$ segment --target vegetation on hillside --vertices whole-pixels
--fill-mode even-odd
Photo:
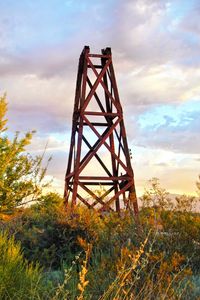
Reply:
[[[42,168],[42,156],[34,158],[25,152],[27,146],[31,141],[32,133],[27,133],[21,140],[18,133],[12,141],[6,134],[6,120],[5,115],[7,108],[5,96],[0,101],[0,246],[0,299],[35,299],[68,300],[99,299],[104,300],[113,299],[117,300],[142,299],[199,299],[200,295],[200,215],[194,209],[199,197],[181,196],[172,201],[169,194],[161,187],[157,179],[152,179],[142,198],[142,207],[140,211],[140,227],[135,221],[131,214],[127,211],[120,216],[116,212],[103,215],[78,205],[73,212],[64,208],[62,197],[54,193],[43,194],[43,184],[46,168]],[[200,193],[200,177],[197,183],[197,192]],[[23,205],[28,202],[32,203],[31,207]]]

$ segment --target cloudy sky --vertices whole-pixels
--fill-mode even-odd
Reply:
[[[41,154],[47,142],[47,156],[53,156],[48,172],[49,178],[54,177],[54,188],[62,192],[64,175],[67,161],[78,59],[84,45],[89,45],[92,53],[98,53],[107,46],[112,48],[115,71],[126,124],[129,144],[133,154],[133,163],[138,194],[142,193],[147,180],[158,176],[163,187],[174,193],[195,193],[195,183],[200,173],[200,24],[200,0],[195,0],[108,0],[104,1],[96,0],[19,0],[0,0],[0,95],[6,92],[9,103],[9,132],[18,130],[22,132],[33,129],[37,131],[29,151],[34,154]]]

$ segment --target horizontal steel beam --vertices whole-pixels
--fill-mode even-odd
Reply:
[[[104,176],[79,176],[79,179],[82,180],[111,180],[115,181],[115,180],[119,181],[124,180],[130,180],[131,178],[132,177],[124,176],[110,176],[112,177]]]

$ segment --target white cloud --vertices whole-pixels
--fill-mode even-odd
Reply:
[[[144,191],[144,187],[149,179],[154,177],[159,178],[162,186],[170,192],[175,194],[182,193],[190,193],[195,195],[196,191],[195,183],[198,177],[198,171],[200,166],[200,162],[197,160],[200,154],[192,154],[174,153],[173,151],[160,149],[158,148],[156,149],[148,147],[133,147],[133,160],[135,175],[136,184],[138,195],[141,195]]]
[[[30,130],[35,129],[41,134],[48,132],[64,132],[71,127],[71,117],[73,108],[75,84],[76,75],[74,73],[74,77],[64,78],[58,76],[50,79],[43,78],[39,78],[34,73],[21,76],[10,76],[2,79],[0,86],[2,93],[7,91],[7,96],[9,103],[9,126],[11,130]]]
[[[10,130],[36,129],[38,134],[32,145],[32,151],[40,151],[44,143],[50,137],[48,153],[52,151],[54,158],[52,165],[49,170],[58,180],[62,180],[67,158],[67,151],[63,140],[58,134],[66,136],[69,141],[78,59],[83,46],[88,43],[91,47],[91,52],[99,52],[101,48],[112,46],[114,65],[129,138],[134,145],[141,145],[146,147],[145,155],[139,157],[135,167],[140,170],[139,182],[145,176],[151,177],[157,174],[167,182],[167,173],[179,174],[169,160],[167,153],[191,153],[199,153],[200,145],[198,137],[200,130],[199,113],[186,111],[185,115],[191,119],[186,124],[183,116],[179,123],[174,124],[174,119],[166,112],[164,121],[156,123],[156,128],[142,128],[138,120],[141,116],[161,105],[171,105],[175,112],[182,103],[193,100],[200,101],[200,87],[199,54],[200,50],[199,35],[199,8],[198,1],[194,2],[192,11],[186,1],[130,0],[101,2],[103,1],[60,1],[58,6],[56,1],[51,0],[48,5],[44,2],[38,1],[31,2],[23,1],[19,4],[11,1],[9,7],[5,2],[0,4],[0,13],[2,17],[0,23],[0,92],[7,91],[9,103],[9,118]],[[189,160],[184,162],[182,177],[195,173],[199,168]],[[152,158],[146,159],[147,152],[154,156],[156,149],[167,149],[162,159],[151,162]],[[166,164],[166,168],[160,168]],[[191,165],[194,171],[190,170]],[[170,184],[174,185],[171,179]],[[165,170],[163,175],[161,170]]]

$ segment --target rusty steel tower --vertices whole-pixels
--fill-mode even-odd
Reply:
[[[91,54],[89,46],[85,46],[80,56],[78,70],[72,126],[71,140],[65,182],[65,191],[64,195],[67,206],[70,200],[72,208],[79,200],[89,208],[94,208],[100,211],[109,210],[119,211],[122,209],[130,209],[134,211],[135,215],[138,215],[138,207],[135,189],[133,170],[131,164],[129,151],[121,106],[113,66],[112,59],[111,48],[102,49],[101,54]]]

